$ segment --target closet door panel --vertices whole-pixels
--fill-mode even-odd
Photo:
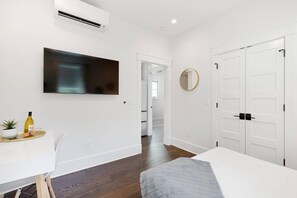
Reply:
[[[245,55],[244,50],[239,50],[220,55],[218,58],[218,63],[219,67],[218,72],[218,104],[219,102],[218,111],[218,126],[219,146],[225,147],[245,154],[245,124],[244,120],[239,120],[239,113],[245,112]]]
[[[282,164],[284,156],[284,114],[283,110],[284,98],[284,57],[282,49],[284,49],[284,40],[282,39],[277,40],[261,44],[251,47],[246,50],[246,113],[251,113],[251,120],[246,120],[246,152],[247,154],[273,163]]]

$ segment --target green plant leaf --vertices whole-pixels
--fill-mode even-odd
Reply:
[[[17,124],[18,123],[14,120],[4,120],[4,122],[0,125],[4,127],[4,130],[13,129],[15,129]]]

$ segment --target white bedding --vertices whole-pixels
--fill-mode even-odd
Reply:
[[[297,198],[297,171],[267,162],[255,158],[220,147],[219,147],[198,155],[192,158],[210,162],[221,188],[225,198]]]

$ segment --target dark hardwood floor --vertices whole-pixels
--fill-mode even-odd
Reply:
[[[194,156],[193,154],[172,146],[163,146],[162,133],[161,129],[155,128],[153,137],[142,137],[142,154],[134,156],[113,162],[84,170],[60,177],[53,179],[53,185],[57,198],[68,198],[70,197],[75,198],[115,198],[128,197],[134,198],[141,197],[139,179],[140,173],[143,171],[179,157],[190,157]],[[14,193],[10,193],[5,196],[5,198],[14,197]],[[31,192],[35,190],[35,185],[27,191]],[[23,194],[21,197],[25,198],[30,196]],[[36,198],[36,195],[32,196]]]

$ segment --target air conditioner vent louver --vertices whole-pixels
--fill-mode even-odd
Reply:
[[[94,27],[101,30],[105,30],[107,28],[109,21],[109,13],[99,8],[86,3],[79,0],[55,0],[55,9],[58,16],[73,20]]]
[[[101,28],[101,24],[96,23],[82,18],[66,13],[61,11],[58,11],[58,15],[61,16],[74,20],[78,21],[79,22],[84,23],[88,25],[95,26],[93,27]]]

